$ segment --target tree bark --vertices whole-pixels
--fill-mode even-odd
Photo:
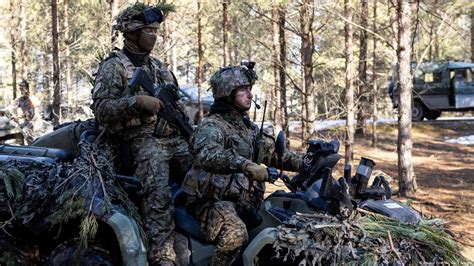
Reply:
[[[393,37],[391,38],[390,39],[390,45],[394,48],[389,50],[392,56],[395,65],[396,63],[397,65],[398,56],[397,58],[396,48],[398,44],[398,31],[397,14],[396,7],[393,2],[393,0],[388,0],[387,3],[388,3],[387,8],[388,6],[389,21],[391,32]]]
[[[171,41],[169,27],[169,23],[167,19],[165,19],[162,24],[163,40],[163,54],[164,52],[163,58],[165,65],[167,65],[169,69],[173,69],[172,61],[171,56]],[[166,4],[166,0],[164,0],[160,2],[164,3],[162,4]]]
[[[409,3],[403,0],[398,0],[397,6],[398,22],[398,46],[397,53],[399,65],[398,75],[399,103],[398,110],[399,114],[398,123],[398,146],[397,144],[398,156],[399,193],[402,196],[409,196],[415,193],[417,186],[412,161],[412,141],[411,137],[412,119],[412,85],[411,66],[410,62],[411,56],[411,28],[412,8]]]
[[[440,59],[440,44],[439,39],[437,31],[434,35],[434,43],[433,41],[434,49],[434,53],[433,58],[436,62],[437,61]],[[438,0],[434,0],[433,6],[434,8],[433,12],[434,14],[438,14]],[[434,21],[434,28],[436,28],[437,29],[439,24],[438,19],[439,18],[435,18]]]
[[[355,131],[354,126],[354,77],[353,54],[353,38],[352,19],[353,11],[352,0],[345,0],[344,11],[344,15],[347,21],[345,24],[345,82],[346,90],[345,103],[347,112],[346,123],[345,155],[345,165],[352,165],[353,157],[353,153],[354,135]]]
[[[378,118],[377,109],[377,99],[378,95],[377,90],[377,78],[376,74],[377,68],[377,39],[375,35],[373,38],[373,50],[372,55],[373,59],[372,68],[372,146],[375,147],[377,146],[377,132],[376,123]],[[373,19],[372,32],[377,33],[377,0],[373,0]]]
[[[72,85],[72,78],[73,80],[72,71],[72,62],[70,49],[70,45],[72,42],[70,38],[69,15],[69,0],[63,0],[63,13],[64,33],[65,51],[64,49],[65,57],[66,84],[67,98],[67,102],[69,105],[74,106],[74,97]]]
[[[111,19],[106,21],[111,24],[108,25],[110,29],[111,29],[115,19],[119,12],[118,4],[119,0],[106,0],[106,1],[109,5],[109,19]],[[111,44],[113,48],[116,44],[117,43],[121,43],[121,40],[122,38],[120,34],[116,33],[112,30],[111,35],[112,33],[111,40]]]
[[[288,117],[287,101],[286,92],[286,39],[285,34],[286,12],[286,7],[281,3],[279,10],[279,40],[280,50],[279,48],[280,56],[280,64],[279,68],[281,97],[281,107],[283,112],[281,122],[282,122],[282,126],[285,131],[287,136],[289,136]]]
[[[227,66],[228,60],[228,50],[229,52],[228,45],[228,19],[228,7],[230,0],[225,0],[222,2],[223,8],[223,66]]]
[[[279,35],[280,31],[279,20],[279,7],[277,1],[273,0],[272,3],[272,64],[274,80],[274,87],[272,101],[272,106],[274,111],[273,115],[274,121],[274,126],[275,132],[279,132],[282,128],[281,113],[281,107],[280,68],[281,59],[280,58],[280,39]]]
[[[356,134],[365,135],[365,120],[367,115],[366,111],[368,108],[368,102],[366,94],[368,93],[367,86],[367,42],[368,36],[367,32],[368,26],[368,0],[362,0],[360,16],[361,20],[361,27],[364,28],[360,30],[360,48],[359,52],[358,83],[358,91],[357,95],[358,100],[357,117],[357,125]]]
[[[310,0],[303,0],[299,8],[300,16],[300,21],[301,47],[300,51],[302,68],[302,84],[303,98],[302,100],[305,112],[303,121],[305,125],[304,128],[306,131],[303,135],[303,141],[314,133],[315,109],[313,91],[313,69],[312,58],[314,50],[314,43],[312,33],[312,27],[314,16],[314,6],[312,5]]]
[[[51,7],[52,29],[52,45],[53,67],[53,85],[54,89],[53,102],[53,124],[57,126],[60,122],[61,116],[60,112],[61,94],[59,76],[60,78],[59,67],[59,58],[58,35],[58,19],[57,15],[58,9],[58,0],[51,0]]]
[[[201,29],[202,31],[201,18],[202,16],[201,1],[199,0],[197,2],[197,31],[198,53],[198,83],[198,117],[199,115],[198,121],[201,121],[203,117],[202,95],[202,78],[203,72],[202,74],[203,62],[203,53],[202,40],[202,36]]]
[[[240,63],[240,41],[241,35],[239,27],[239,17],[235,15],[232,15],[232,19],[231,19],[233,27],[232,26],[233,37],[232,48],[233,52],[233,56],[231,61],[235,63],[236,64]]]
[[[470,17],[471,15],[471,24],[470,28],[471,38],[471,62],[474,62],[474,6],[471,6]]]
[[[26,32],[27,28],[26,5],[26,0],[21,0],[20,3],[20,41],[20,48],[21,74],[21,78],[27,80],[28,78],[27,76],[28,72],[27,59],[28,61],[27,45]]]
[[[14,0],[10,0],[10,2],[9,11],[11,15],[10,20],[10,36],[11,54],[12,76],[12,84],[13,100],[17,100],[17,84],[16,86],[17,72],[16,64],[17,60],[16,54],[17,46],[17,31],[18,23],[17,25],[16,6],[16,1]]]

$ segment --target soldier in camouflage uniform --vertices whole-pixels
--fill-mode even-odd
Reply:
[[[22,111],[23,115],[20,117],[24,120],[18,125],[22,128],[25,135],[26,142],[29,144],[34,141],[34,127],[33,120],[35,116],[35,109],[32,101],[30,98],[29,84],[26,80],[22,80],[19,85],[20,91],[22,95],[17,101],[18,102],[18,106]]]
[[[93,103],[92,108],[100,126],[129,145],[136,169],[134,175],[140,178],[143,184],[142,204],[143,222],[148,239],[149,260],[151,264],[172,265],[177,257],[173,249],[174,209],[171,199],[171,192],[169,186],[169,171],[170,161],[177,162],[184,169],[188,169],[192,163],[192,157],[189,151],[187,141],[180,134],[176,126],[157,115],[163,104],[160,100],[152,96],[142,88],[127,88],[128,82],[137,67],[143,67],[156,85],[171,84],[178,86],[174,75],[158,60],[149,56],[156,42],[158,25],[163,21],[163,14],[159,8],[139,3],[127,7],[118,17],[114,29],[122,32],[124,39],[124,46],[121,50],[115,49],[108,58],[103,61],[100,66],[93,91]],[[156,127],[160,128],[158,135],[154,133]]]
[[[263,199],[264,183],[268,178],[268,173],[266,167],[251,161],[258,129],[249,119],[247,112],[250,108],[252,97],[251,89],[257,77],[253,70],[244,66],[230,66],[220,70],[213,75],[210,81],[215,101],[211,108],[210,115],[202,123],[195,132],[191,140],[192,150],[196,157],[193,167],[188,173],[183,183],[183,189],[188,195],[188,210],[192,210],[201,223],[201,229],[207,240],[217,244],[210,265],[231,265],[240,255],[241,248],[248,239],[247,229],[242,217],[256,209]],[[265,144],[258,160],[267,165],[276,165],[277,157],[274,151],[274,139],[265,134]],[[294,171],[298,170],[302,162],[302,154],[288,151],[284,154],[283,163],[286,169]]]

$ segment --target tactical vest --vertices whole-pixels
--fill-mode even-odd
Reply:
[[[186,176],[182,186],[185,192],[193,197],[198,201],[212,201],[227,200],[235,202],[242,207],[247,208],[257,205],[263,198],[265,187],[263,182],[252,181],[242,173],[238,173],[227,175],[214,174],[204,171],[200,166],[195,163]],[[239,130],[233,125],[227,121],[220,115],[214,114],[209,119],[213,116],[218,117],[218,126],[224,134],[224,149],[234,149],[240,155],[250,160],[252,159],[254,144],[254,138],[257,133],[256,130],[249,129],[245,131]]]
[[[114,133],[125,129],[124,135],[126,135],[130,138],[139,133],[138,132],[140,126],[151,125],[146,127],[154,128],[156,124],[156,127],[160,128],[159,132],[162,132],[163,136],[177,135],[178,131],[175,126],[170,124],[164,119],[155,115],[151,116],[147,116],[135,117],[125,122],[127,123],[120,125],[116,125],[121,128],[113,129]],[[151,73],[148,73],[150,77],[154,82],[154,86],[164,84],[171,84],[178,85],[172,72],[165,68],[160,61],[150,56],[150,65],[149,63]],[[110,54],[109,58],[116,58],[117,60],[124,68],[127,81],[131,79],[136,69],[136,67],[122,50],[116,50]],[[127,96],[127,94],[136,95],[150,95],[147,91],[140,87],[132,92],[124,90],[122,96]]]

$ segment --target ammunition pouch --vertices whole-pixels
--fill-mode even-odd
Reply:
[[[213,201],[226,200],[235,202],[247,208],[253,201],[249,196],[253,192],[257,192],[249,179],[243,174],[219,175],[207,173],[198,166],[194,165],[188,173],[187,173],[182,186],[184,191],[188,194],[207,201]],[[257,197],[264,199],[263,198],[264,187],[257,193]]]

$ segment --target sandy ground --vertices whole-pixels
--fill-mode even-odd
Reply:
[[[413,145],[413,162],[418,188],[415,195],[410,198],[398,198],[403,201],[411,200],[414,207],[428,217],[439,217],[444,219],[449,227],[455,233],[457,238],[465,247],[464,253],[469,259],[474,261],[474,215],[473,211],[474,197],[474,145],[469,145],[445,142],[446,139],[452,139],[472,135],[474,131],[474,121],[456,121],[426,121],[414,124],[412,133]],[[371,147],[371,136],[357,138],[354,158],[356,162],[362,157],[372,158],[376,163],[375,171],[381,172],[392,179],[392,189],[397,190],[397,130],[396,125],[378,125],[378,144],[376,148]],[[290,146],[294,149],[300,149],[302,143],[290,138]],[[267,193],[284,187],[281,183],[267,187]],[[343,158],[337,166],[337,170],[334,175],[336,177],[341,176]],[[321,136],[341,136],[342,132],[332,132],[330,133],[320,133]],[[341,147],[340,153],[343,154],[345,148]]]

